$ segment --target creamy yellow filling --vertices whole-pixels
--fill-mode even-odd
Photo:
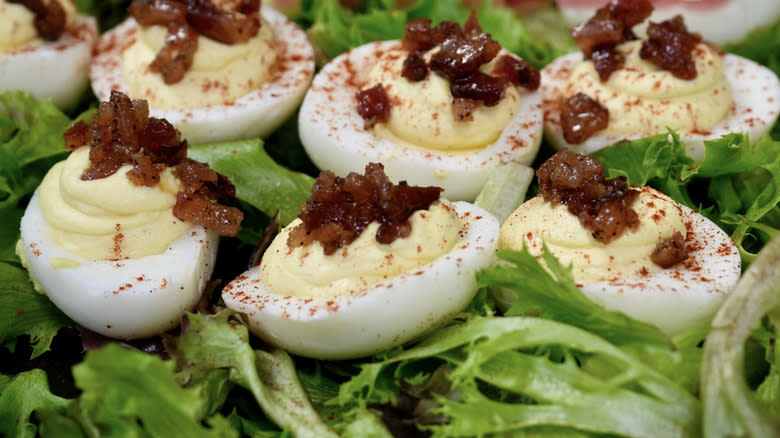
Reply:
[[[162,173],[160,183],[153,187],[137,186],[125,175],[132,167],[126,164],[110,177],[92,180],[82,180],[81,175],[89,165],[89,147],[82,147],[71,153],[68,159],[53,166],[43,180],[38,190],[41,212],[50,231],[49,236],[58,246],[89,259],[113,259],[134,258],[161,253],[193,225],[173,217],[172,208],[181,185],[169,168]]]
[[[569,97],[581,92],[595,99],[609,110],[608,127],[596,134],[629,135],[639,133],[663,133],[669,128],[686,132],[706,133],[727,116],[732,102],[731,91],[724,74],[720,56],[714,49],[704,44],[699,44],[694,52],[697,75],[692,81],[674,77],[669,71],[663,70],[639,56],[641,41],[632,41],[619,45],[618,50],[626,57],[624,66],[612,74],[607,81],[601,81],[592,61],[583,61],[574,68],[563,91],[564,96]]]
[[[390,117],[386,124],[377,124],[374,128],[378,135],[392,140],[421,148],[453,152],[482,148],[494,142],[516,113],[520,98],[520,93],[514,85],[508,86],[504,96],[498,104],[490,107],[480,104],[473,113],[473,120],[467,121],[458,120],[454,114],[449,81],[430,71],[425,79],[418,82],[409,81],[401,75],[407,53],[400,49],[384,52],[369,74],[367,89],[379,83],[383,84],[391,103]],[[494,62],[484,65],[482,70],[487,73],[493,69]],[[429,60],[432,51],[425,55]]]
[[[34,25],[34,14],[26,7],[20,4],[12,3],[6,0],[0,0],[0,55],[22,49],[35,47],[43,43],[44,40],[39,37]],[[75,5],[69,0],[59,0],[59,1],[66,13],[66,22],[70,25],[75,18],[76,12]]]
[[[149,66],[164,44],[167,28],[162,26],[139,27],[135,40],[122,54],[122,72],[132,98],[148,100],[151,107],[165,109],[173,108],[182,109],[202,107],[212,105],[227,104],[259,87],[271,78],[278,55],[273,30],[267,22],[262,22],[259,33],[247,42],[230,45],[221,43],[203,36],[198,36],[198,48],[194,55],[193,64],[181,81],[169,85],[165,83],[161,74],[149,72]]]
[[[278,235],[264,255],[261,266],[263,282],[270,292],[278,295],[324,297],[355,294],[383,282],[391,282],[393,277],[428,263],[451,250],[459,238],[460,220],[453,206],[447,201],[437,201],[427,210],[415,212],[410,218],[411,232],[408,237],[394,240],[391,244],[379,244],[374,237],[380,225],[376,222],[369,225],[354,242],[330,255],[325,255],[321,244],[317,242],[303,247],[289,248],[287,242],[290,230],[299,224],[299,220],[294,221]]]
[[[499,247],[519,250],[525,244],[533,255],[540,256],[544,245],[564,265],[572,264],[574,280],[581,283],[602,281],[653,272],[662,269],[649,259],[657,244],[671,237],[676,231],[686,236],[686,229],[680,207],[675,201],[658,191],[644,187],[632,206],[640,218],[640,224],[635,231],[627,230],[621,236],[607,244],[599,242],[581,224],[578,218],[569,212],[567,206],[545,202],[540,194],[520,206],[502,225],[499,240]]]

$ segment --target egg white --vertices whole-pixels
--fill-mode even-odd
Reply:
[[[399,144],[378,135],[372,130],[364,128],[364,120],[358,113],[355,95],[364,87],[370,71],[380,54],[398,45],[399,41],[387,41],[367,44],[342,54],[323,67],[314,78],[301,106],[299,114],[299,136],[310,158],[320,169],[329,169],[339,176],[345,176],[350,172],[361,172],[369,162],[379,162],[384,165],[386,174],[394,181],[407,181],[413,185],[442,187],[444,191],[442,196],[451,200],[473,201],[491,173],[503,164],[511,162],[530,164],[535,157],[541,142],[542,128],[541,98],[539,93],[521,91],[516,114],[495,142],[476,151],[445,153]]]
[[[741,274],[741,259],[738,249],[730,237],[714,223],[699,213],[685,206],[680,205],[687,232],[686,241],[688,259],[670,268],[623,278],[616,278],[595,282],[577,283],[578,288],[592,300],[611,310],[621,311],[636,319],[655,325],[665,333],[673,335],[687,329],[709,323],[729,292],[733,289]],[[518,298],[514,292],[499,289],[490,291],[501,308],[508,309]]]
[[[94,18],[82,15],[77,15],[72,25],[68,27],[57,41],[45,42],[38,46],[22,48],[4,55],[0,55],[0,92],[7,90],[22,90],[27,91],[42,99],[51,99],[54,104],[63,110],[71,107],[83,93],[89,84],[89,66],[93,47],[97,38],[97,27]]]
[[[264,5],[261,9],[261,16],[273,29],[279,51],[278,66],[269,80],[256,89],[230,103],[196,108],[180,109],[162,109],[150,107],[150,115],[166,119],[181,131],[183,138],[194,144],[262,137],[266,137],[283,123],[295,110],[306,92],[314,71],[314,51],[304,32],[282,14]],[[130,17],[113,29],[105,33],[98,41],[90,70],[93,91],[100,101],[108,101],[113,88],[133,97],[124,79],[121,65],[121,53],[135,38],[139,27],[134,18]]]
[[[197,303],[213,270],[218,244],[218,236],[200,226],[194,226],[172,243],[163,253],[131,259],[111,260],[91,260],[59,247],[47,237],[48,227],[41,212],[36,190],[21,221],[21,248],[26,266],[35,281],[57,307],[77,323],[91,330],[109,337],[123,339],[143,338],[159,334],[178,325],[185,311],[192,309]],[[71,267],[54,267],[63,266],[64,261]]]
[[[780,113],[780,81],[772,71],[761,65],[736,55],[726,54],[722,58],[723,71],[732,93],[733,103],[725,118],[706,133],[690,133],[680,132],[681,140],[685,145],[687,154],[695,160],[701,160],[705,153],[704,141],[718,138],[732,132],[741,132],[748,133],[752,144],[756,143],[772,128]],[[559,103],[572,69],[583,59],[582,52],[574,52],[558,58],[543,69],[540,89],[543,101],[545,138],[558,150],[565,147],[580,153],[589,154],[622,140],[633,140],[659,134],[661,132],[640,132],[629,135],[613,135],[595,134],[580,144],[568,144],[564,138],[560,120]]]
[[[249,328],[254,334],[272,344],[299,355],[322,359],[346,359],[364,356],[391,348],[412,340],[444,322],[466,307],[477,291],[475,272],[491,265],[494,261],[500,225],[493,216],[480,208],[464,202],[453,202],[463,225],[459,239],[452,250],[427,264],[388,279],[383,283],[356,293],[329,297],[284,296],[271,293],[264,285],[259,265],[252,268],[229,283],[223,290],[222,297],[229,308],[247,315]]]

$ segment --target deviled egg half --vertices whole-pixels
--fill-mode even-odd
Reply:
[[[186,158],[187,144],[170,124],[161,119],[149,118],[146,104],[115,92],[109,102],[104,102],[90,125],[80,121],[65,133],[65,144],[73,151],[66,160],[54,165],[35,192],[21,221],[21,238],[17,246],[17,252],[39,291],[46,294],[63,312],[80,325],[109,337],[127,339],[156,335],[178,325],[183,314],[196,305],[214,268],[219,234],[234,235],[242,218],[241,211],[213,202],[217,196],[230,196],[234,189],[230,182],[203,164]]]
[[[408,186],[404,181],[397,186],[390,183],[379,164],[370,163],[364,176],[352,172],[344,179],[327,171],[320,174],[310,197],[302,207],[301,214],[275,238],[259,264],[233,280],[223,289],[222,296],[228,307],[247,316],[249,330],[268,342],[299,355],[323,359],[343,359],[361,357],[401,345],[442,324],[467,306],[477,291],[476,272],[494,263],[499,224],[493,216],[472,204],[439,199],[441,188]]]
[[[30,92],[40,98],[49,99],[60,108],[66,109],[73,105],[86,89],[89,83],[88,71],[93,47],[97,38],[97,28],[94,18],[77,14],[75,5],[69,0],[53,0],[46,2],[33,2],[0,0],[0,79],[0,91],[11,90],[22,90]]]
[[[192,0],[186,2],[134,0],[130,8],[132,16],[100,38],[90,70],[93,91],[101,99],[107,99],[112,90],[119,90],[133,98],[148,100],[152,116],[164,118],[174,124],[192,144],[268,136],[296,110],[308,87],[314,72],[314,52],[304,32],[282,14],[267,6],[260,7],[259,2]]]
[[[573,277],[578,286],[587,296],[607,308],[624,312],[635,318],[655,325],[670,335],[709,322],[740,276],[741,262],[737,247],[719,227],[699,213],[677,203],[662,193],[650,187],[628,188],[623,178],[604,179],[602,165],[594,159],[565,149],[558,152],[537,170],[540,188],[540,194],[521,205],[501,226],[499,248],[519,250],[525,246],[534,255],[540,257],[545,248],[563,264],[571,266]],[[514,298],[502,292],[498,296],[508,306]]]
[[[583,51],[561,56],[543,69],[541,87],[545,116],[545,135],[556,148],[565,147],[588,154],[622,140],[632,140],[666,132],[668,128],[678,131],[690,157],[701,160],[705,152],[704,141],[733,132],[746,132],[754,144],[772,128],[780,113],[780,79],[768,68],[736,55],[721,53],[697,34],[688,32],[681,16],[648,25],[648,36],[646,40],[632,39],[632,27],[643,21],[654,9],[649,1],[612,0],[587,22],[575,27],[572,32]]]
[[[368,162],[382,162],[390,179],[408,181],[413,184],[441,186],[447,199],[473,201],[490,174],[501,165],[510,162],[530,164],[535,157],[542,138],[541,98],[538,92],[539,73],[533,66],[505,50],[487,34],[483,34],[473,14],[464,27],[445,21],[432,28],[429,19],[416,19],[408,22],[403,40],[370,43],[346,52],[325,65],[315,77],[299,111],[299,134],[306,151],[317,166],[343,176],[350,172],[359,172]]]

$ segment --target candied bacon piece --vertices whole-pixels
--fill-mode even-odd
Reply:
[[[431,19],[425,18],[415,18],[406,23],[404,36],[402,42],[404,49],[412,53],[419,52],[423,52],[428,50],[435,46],[435,44],[432,39]]]
[[[408,80],[414,82],[418,82],[424,80],[427,75],[428,71],[426,64],[422,57],[412,52],[404,61],[402,69],[402,76]]]
[[[567,142],[571,144],[580,144],[585,141],[598,131],[604,129],[608,126],[609,114],[607,109],[598,102],[583,93],[579,93],[567,99],[563,99],[560,104],[560,111],[561,125],[564,137]]]
[[[199,33],[212,39],[227,44],[233,44],[246,42],[257,34],[260,27],[260,20],[256,11],[247,15],[228,11],[216,5],[210,0],[191,0],[187,7],[186,19]]]
[[[380,226],[375,237],[378,242],[388,244],[399,238],[407,237],[411,231],[411,225],[408,220],[415,211],[428,209],[433,202],[439,199],[442,188],[410,186],[404,181],[396,185],[392,184],[384,173],[384,167],[377,163],[371,163],[366,166],[363,176],[352,171],[346,178],[337,177],[330,171],[322,171],[314,183],[311,196],[303,203],[299,217],[302,223],[291,230],[287,243],[290,248],[305,246],[316,241],[322,244],[325,254],[330,255],[334,253],[340,248],[353,242],[369,224],[375,221],[379,222]]]
[[[453,98],[453,111],[457,121],[469,121],[473,120],[473,113],[477,106],[477,102],[473,100],[464,98]]]
[[[572,30],[572,36],[583,53],[585,59],[590,59],[594,48],[605,45],[615,45],[623,42],[624,36],[624,26],[618,21],[608,17],[604,18],[596,18],[600,15],[598,14],[586,22],[575,26]]]
[[[201,225],[225,236],[234,236],[244,216],[238,209],[221,205],[213,201],[221,197],[235,197],[235,186],[224,176],[211,169],[205,164],[186,158],[187,142],[182,140],[179,132],[167,120],[149,117],[148,102],[141,100],[132,100],[121,92],[113,90],[109,102],[101,102],[90,124],[82,121],[73,124],[64,135],[66,149],[73,150],[82,146],[89,146],[90,165],[81,176],[84,181],[111,176],[124,164],[133,165],[126,175],[135,185],[153,186],[159,183],[161,173],[169,166],[185,188],[177,196],[174,214],[177,218]]]
[[[364,120],[364,127],[368,129],[372,128],[377,123],[384,123],[389,119],[390,113],[390,103],[386,92],[382,84],[378,84],[370,88],[361,91],[356,94],[358,112]]]
[[[15,3],[23,5],[34,14],[33,24],[40,37],[48,41],[56,41],[64,33],[67,24],[65,11],[62,6],[58,1],[31,0],[9,0],[10,3]]]
[[[545,201],[553,203],[566,205],[569,212],[578,217],[581,224],[590,231],[595,239],[606,244],[617,238],[627,230],[635,230],[639,224],[638,214],[630,207],[640,191],[632,189],[627,185],[625,176],[606,180],[604,176],[604,168],[596,159],[576,153],[567,149],[562,149],[540,166],[536,173],[539,183],[539,191]]]
[[[198,45],[197,33],[188,23],[179,21],[169,23],[165,43],[150,65],[150,71],[161,74],[165,83],[170,85],[179,82],[191,67],[194,60],[194,55]]]
[[[185,20],[186,11],[187,7],[185,3],[175,0],[133,0],[129,6],[128,11],[141,26],[162,25],[166,26],[172,22],[180,22]]]
[[[698,43],[703,40],[698,33],[689,33],[680,14],[671,19],[658,23],[651,22],[647,28],[648,39],[644,41],[640,51],[640,57],[651,62],[661,68],[667,70],[678,78],[686,80],[696,79],[697,73],[693,53]]]
[[[508,55],[503,55],[498,58],[494,72],[494,74],[505,78],[515,85],[520,86],[532,91],[538,89],[540,85],[540,71],[527,61],[522,59],[518,59]]]
[[[623,64],[625,60],[623,55],[616,50],[615,46],[609,45],[595,47],[591,55],[594,64],[594,68],[602,81],[607,81],[613,72],[619,69]]]
[[[685,245],[685,237],[677,230],[673,235],[657,244],[651,255],[651,260],[657,265],[664,269],[669,268],[687,259],[688,255]]]
[[[477,71],[476,71],[452,80],[450,88],[453,97],[469,99],[477,101],[481,101],[487,106],[494,106],[498,104],[502,97],[507,85],[507,79],[501,76],[496,77]]]

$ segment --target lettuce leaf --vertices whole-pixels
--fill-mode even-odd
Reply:
[[[35,369],[11,377],[0,374],[0,436],[22,438],[34,438],[39,427],[29,421],[32,413],[41,409],[53,409],[64,410],[69,401],[50,393],[45,371],[39,369]]]
[[[21,335],[29,335],[33,349],[30,358],[34,358],[49,350],[52,340],[60,328],[75,324],[66,316],[46,296],[36,292],[26,270],[15,264],[0,262],[0,345],[12,340]]]
[[[752,146],[747,134],[733,133],[705,143],[706,152],[703,160],[699,163],[688,157],[678,135],[674,132],[637,140],[620,142],[593,154],[605,166],[607,176],[625,175],[632,186],[652,185],[680,203],[699,211],[727,231],[740,249],[743,262],[746,266],[756,257],[757,253],[780,229],[780,142],[767,135]]]
[[[298,216],[300,206],[309,196],[314,179],[306,174],[295,172],[279,165],[264,151],[262,139],[249,140],[189,146],[188,156],[196,160],[206,162],[216,171],[230,178],[236,188],[236,197],[257,208],[268,216],[272,216],[279,210],[282,225],[286,225]]]
[[[49,101],[39,100],[28,93],[17,91],[0,92],[0,212],[6,225],[0,232],[0,261],[18,261],[14,253],[14,248],[19,236],[18,223],[23,213],[25,200],[32,194],[51,165],[62,158],[65,154],[62,135],[70,124],[70,119]]]

